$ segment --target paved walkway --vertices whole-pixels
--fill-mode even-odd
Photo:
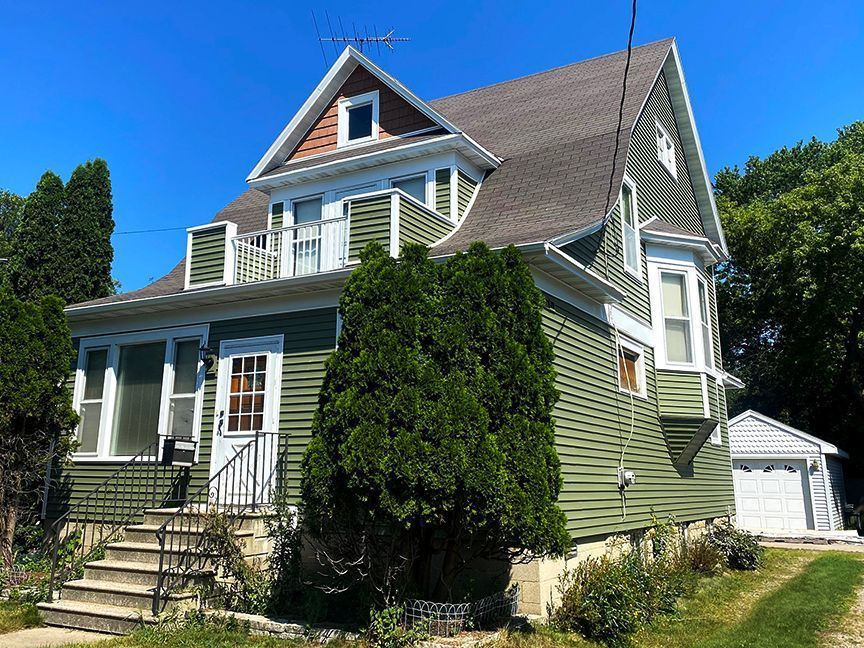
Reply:
[[[763,540],[759,542],[763,546],[784,549],[794,549],[812,551],[833,551],[857,553],[864,553],[864,545],[860,544],[830,543],[832,544],[820,543],[798,542],[782,541],[784,542],[773,542]]]
[[[26,629],[0,635],[0,648],[31,648],[54,647],[100,641],[112,638],[113,635],[54,627],[39,627]]]

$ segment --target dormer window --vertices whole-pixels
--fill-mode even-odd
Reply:
[[[378,140],[378,127],[379,97],[377,91],[340,100],[338,106],[338,146],[345,146],[371,141]]]
[[[675,148],[674,143],[670,135],[660,123],[656,122],[655,127],[656,131],[657,149],[658,159],[661,163],[674,178],[677,178],[676,165]]]

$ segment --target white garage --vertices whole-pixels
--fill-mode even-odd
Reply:
[[[729,421],[729,437],[738,524],[745,528],[757,530],[843,530],[843,513],[845,505],[845,492],[841,459],[849,458],[847,454],[831,444],[755,411],[748,410]]]

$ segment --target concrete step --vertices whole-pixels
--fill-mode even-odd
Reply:
[[[155,587],[158,576],[158,565],[136,562],[103,559],[98,561],[91,562],[85,565],[84,578],[89,581],[103,581],[151,587]],[[187,578],[188,583],[182,584],[203,584],[214,574],[210,571],[206,571]]]
[[[251,512],[253,511],[249,511],[239,516],[235,525],[239,530],[249,531],[263,528],[263,521],[272,514],[265,511]],[[168,508],[166,509],[148,509],[144,511],[143,524],[149,526],[151,525],[160,526],[178,510],[175,508]],[[188,527],[191,521],[201,516],[202,512],[196,511],[193,507],[184,515],[182,526]],[[176,523],[175,528],[179,530],[181,524],[178,519]]]
[[[115,634],[127,634],[144,624],[156,624],[156,619],[149,611],[145,613],[135,610],[118,606],[97,604],[89,602],[60,600],[49,603],[39,603],[38,606],[44,622],[48,625],[87,630]]]
[[[125,533],[125,541],[136,543],[157,543],[157,538],[156,533],[159,529],[161,525],[151,524],[138,524],[127,527]],[[169,529],[166,545],[172,542],[176,546],[182,544],[187,545],[191,542],[196,542],[204,528],[196,525],[191,527],[185,526],[182,529],[178,527],[172,531]],[[237,539],[253,538],[255,534],[250,530],[238,530],[233,533]]]
[[[105,552],[105,559],[116,561],[140,563],[158,567],[160,555],[160,546],[155,543],[137,543],[125,541],[108,545]],[[195,551],[189,547],[176,544],[172,547],[166,542],[165,555],[166,567],[170,560],[169,556],[176,556],[187,551]]]
[[[76,601],[101,605],[117,606],[150,613],[154,594],[155,587],[105,581],[81,579],[67,582],[63,586],[60,596],[61,601]],[[196,593],[190,592],[169,593],[166,599],[162,599],[161,612],[168,612],[193,608],[197,606],[198,597]]]

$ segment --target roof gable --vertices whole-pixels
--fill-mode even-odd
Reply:
[[[247,181],[251,181],[283,164],[289,157],[296,158],[335,150],[336,124],[330,121],[335,117],[335,112],[331,114],[340,96],[349,96],[342,91],[354,94],[362,92],[359,88],[377,89],[383,93],[380,100],[387,98],[388,110],[392,111],[387,116],[388,137],[418,130],[409,126],[423,124],[422,128],[438,127],[449,133],[461,133],[459,129],[438,112],[352,47],[347,47],[339,57],[310,96],[247,177]],[[332,149],[329,143],[332,135]]]
[[[770,455],[820,453],[848,457],[846,453],[834,445],[754,410],[747,410],[730,420],[728,424],[729,428],[730,448],[732,454],[746,454],[753,455],[766,454]]]

